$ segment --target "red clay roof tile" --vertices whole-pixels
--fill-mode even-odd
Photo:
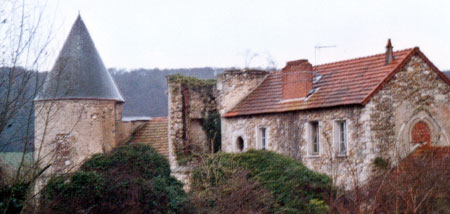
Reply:
[[[385,64],[385,53],[381,54],[337,62],[314,66],[313,69],[316,75],[322,75],[322,78],[312,86],[318,90],[306,100],[295,100],[282,102],[282,72],[276,72],[270,73],[264,81],[257,88],[230,111],[224,115],[224,117],[283,112],[348,105],[364,105],[369,101],[370,97],[378,91],[409,59],[412,55],[417,54],[423,58],[446,82],[450,84],[450,80],[441,72],[423,55],[418,48],[413,48],[394,52],[394,60],[388,65]]]

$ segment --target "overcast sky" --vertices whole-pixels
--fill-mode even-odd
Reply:
[[[47,18],[52,18],[55,24],[54,40],[55,59],[77,16],[79,11],[107,67],[130,68],[150,68],[219,67],[269,66],[273,60],[279,68],[284,66],[287,61],[303,58],[317,64],[370,55],[384,52],[387,39],[391,38],[395,50],[418,46],[440,70],[450,69],[450,1],[411,1],[379,0],[375,1],[349,0],[331,1],[317,0],[313,1],[285,0],[228,0],[224,1],[210,0],[94,0],[47,0],[45,11]],[[323,46],[332,45],[337,47],[320,49],[315,55],[315,47],[319,45]]]

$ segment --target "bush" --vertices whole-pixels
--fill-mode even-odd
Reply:
[[[26,195],[29,187],[28,183],[18,183],[16,184],[11,185],[5,184],[1,184],[0,187],[0,211],[3,213],[7,208],[7,213],[20,213],[24,205],[26,199]]]
[[[194,205],[199,206],[208,208],[210,212],[204,211],[206,213],[214,213],[218,210],[221,210],[220,205],[224,203],[220,200],[228,200],[228,207],[229,206],[242,207],[242,210],[234,211],[236,213],[268,212],[271,213],[326,213],[328,209],[324,203],[331,181],[329,177],[312,171],[308,169],[298,161],[269,151],[251,150],[247,152],[238,154],[226,154],[222,153],[210,156],[203,161],[194,171],[192,183],[192,197],[194,200]],[[246,179],[245,182],[229,182],[236,179],[239,174],[244,174]],[[194,198],[209,198],[202,203],[197,203]],[[251,196],[253,200],[245,200]],[[234,194],[239,191],[241,194]],[[234,200],[229,200],[231,196]]]
[[[6,211],[6,213],[20,213],[25,204],[26,200],[27,193],[29,189],[29,182],[25,179],[14,182],[11,178],[12,171],[10,167],[2,161],[0,159],[0,212],[2,213]]]
[[[58,176],[50,180],[42,193],[40,213],[46,213],[189,213],[187,194],[182,189],[183,185],[170,175],[170,169],[167,159],[159,154],[153,149],[146,145],[132,144],[119,147],[108,154],[101,154],[95,155],[82,165],[80,169],[70,176]]]

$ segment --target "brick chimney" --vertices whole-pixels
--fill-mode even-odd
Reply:
[[[313,87],[313,78],[312,65],[305,58],[300,60],[292,61],[288,62],[286,66],[282,70],[282,97],[284,100],[289,99],[303,98],[307,96]]]
[[[391,39],[388,39],[388,41],[386,47],[386,51],[385,55],[386,59],[386,65],[390,64],[394,59],[393,52],[393,47],[391,43]]]

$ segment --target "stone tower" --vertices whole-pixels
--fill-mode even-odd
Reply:
[[[94,154],[106,152],[115,147],[117,143],[118,133],[122,115],[122,105],[124,101],[112,77],[106,69],[99,55],[82,19],[78,16],[52,69],[47,76],[41,91],[34,101],[35,111],[35,160],[39,162],[41,168],[49,166],[38,183],[43,184],[49,175],[70,172],[76,170],[84,160]]]

